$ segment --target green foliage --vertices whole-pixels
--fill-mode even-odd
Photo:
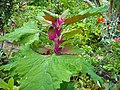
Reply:
[[[108,10],[108,6],[102,6],[100,7],[94,8],[90,8],[81,12],[77,15],[67,19],[65,21],[66,24],[69,24],[77,22],[80,20],[85,18],[91,16],[98,14],[100,14]]]
[[[65,10],[69,8],[70,12],[69,16],[71,16],[75,15],[81,11],[88,8],[88,7],[84,2],[83,0],[68,0],[70,1],[63,0],[59,0],[60,6],[58,7],[62,10]]]
[[[74,86],[73,83],[69,82],[63,82],[60,87],[61,88],[57,90],[74,90]]]
[[[23,90],[38,90],[36,89],[44,90],[48,90],[49,87],[49,90],[55,90],[59,88],[60,88],[60,83],[61,85],[62,81],[69,82],[70,80],[70,75],[74,75],[74,76],[78,75],[79,72],[81,72],[84,74],[88,73],[95,81],[98,81],[102,83],[102,82],[101,78],[96,75],[93,71],[93,67],[82,58],[78,56],[72,56],[64,55],[58,56],[54,55],[50,56],[46,56],[40,55],[36,53],[27,47],[27,48],[24,47],[23,49],[22,47],[18,54],[13,58],[11,63],[4,66],[0,67],[0,70],[9,71],[10,76],[17,75],[20,77],[21,77],[20,84],[20,89]]]
[[[0,78],[0,88],[7,89],[8,85],[7,83]]]
[[[66,38],[73,38],[75,35],[80,33],[80,30],[71,30],[73,31],[66,32],[62,35]]]
[[[10,90],[12,90],[14,85],[14,79],[12,78],[10,78],[8,82],[8,87],[10,87]]]
[[[15,22],[14,23],[17,25],[14,27],[18,27],[16,28],[23,26],[24,23],[29,21],[31,19],[35,19],[35,18],[40,11],[41,13],[41,6],[38,6],[28,5],[29,3],[25,1],[21,1],[20,3],[14,6],[15,8],[13,9],[15,9],[11,17],[11,19],[9,23],[10,24],[11,24],[11,20]]]
[[[0,78],[0,88],[1,88],[5,90],[13,90],[14,84],[14,80],[15,79],[11,78],[7,81],[9,82],[7,83]]]
[[[89,17],[89,16],[94,16],[94,15],[100,14],[108,10],[108,6],[101,6],[101,7],[97,7],[97,8],[90,8],[83,11],[79,13],[78,15],[73,16],[64,20],[63,20],[65,22],[65,24],[71,24],[71,23],[74,23],[77,22],[85,18]],[[56,14],[54,14],[46,10],[44,11],[44,14],[43,13],[39,15],[42,15],[45,18],[43,19],[42,17],[39,16],[38,18],[41,19],[43,21],[44,20],[45,21],[45,20],[48,20],[53,22],[55,22],[55,19],[56,19]],[[68,10],[65,11],[64,13],[65,13],[65,16],[68,13]],[[44,20],[44,19],[46,19]],[[46,22],[47,22],[47,21]]]
[[[34,34],[40,32],[37,26],[37,25],[36,21],[30,21],[26,23],[23,25],[23,27],[17,29],[16,28],[14,32],[9,33],[4,36],[2,36],[0,37],[0,41],[8,40],[17,41],[24,35],[26,34],[30,34],[28,35],[33,34],[31,36],[27,37],[27,41],[30,41],[28,43],[34,42],[29,40],[31,39],[34,40],[36,40],[35,37],[36,34]],[[26,37],[25,36],[25,38],[26,38]],[[24,41],[25,41],[25,40],[24,39]]]
[[[120,66],[120,56],[119,58],[120,54],[120,48],[119,50],[120,45],[120,41],[115,42],[110,39],[105,39],[107,40],[102,40],[100,43],[100,47],[93,53],[93,57],[97,57],[95,58],[99,60],[97,62],[94,66],[96,67],[96,71],[98,74],[99,75],[103,77],[103,78],[107,80],[106,82],[108,83],[109,82],[111,88],[111,86],[113,87],[118,84],[119,84],[120,80],[120,74],[119,76]]]
[[[15,1],[13,0],[6,0],[8,1],[4,0],[1,0],[0,3],[0,7],[1,5],[0,10],[0,26],[1,28],[2,24],[7,24],[9,19],[10,19],[10,18],[12,14],[13,8]]]
[[[39,33],[37,33],[29,35],[21,40],[21,43],[25,45],[30,44],[31,44],[35,41],[38,41],[39,39]]]
[[[65,47],[63,48],[61,53],[63,54],[67,54],[70,55],[68,54],[73,55],[79,55],[83,53],[84,51],[80,48],[78,46],[74,46],[71,44],[67,42],[63,43],[62,45]]]

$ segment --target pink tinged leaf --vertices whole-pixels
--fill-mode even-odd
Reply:
[[[50,27],[48,31],[48,36],[50,40],[56,40],[54,39],[58,36],[56,36],[57,31],[52,28],[54,27]]]
[[[64,46],[62,50],[61,49],[61,54],[74,55],[79,55],[83,53],[85,51],[81,49],[77,46],[73,46],[72,44],[67,44],[65,45]]]
[[[61,18],[58,18],[57,21],[57,27],[60,27],[60,25],[64,24],[64,23]]]
[[[39,48],[41,54],[44,55],[50,55],[50,50],[46,48]]]
[[[65,54],[69,52],[70,51],[72,47],[69,45],[65,45],[61,52],[61,54]]]
[[[46,53],[46,55],[50,55],[50,51],[49,49]]]

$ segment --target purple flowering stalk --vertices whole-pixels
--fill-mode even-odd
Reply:
[[[62,29],[61,25],[65,24],[64,23],[64,21],[66,17],[69,10],[70,9],[65,10],[62,14],[61,17],[60,17],[55,20],[54,21],[55,17],[54,17],[49,14],[51,12],[47,11],[46,13],[46,10],[44,14],[46,15],[41,16],[38,17],[38,19],[42,22],[40,23],[44,26],[51,26],[49,29],[48,33],[48,37],[50,41],[51,39],[54,43],[54,52],[57,54],[61,53],[60,50],[61,52],[62,48],[60,45],[65,41],[67,40],[63,40],[63,36],[61,36]],[[42,15],[44,13],[40,14]]]
[[[63,20],[61,18],[57,18],[56,21],[57,22],[52,22],[52,26],[53,28],[48,31],[48,35],[49,39],[53,41],[54,43],[54,50],[57,55],[62,48],[61,46],[60,48],[60,44],[64,42],[66,40],[63,40],[63,37],[60,37],[62,29],[61,25],[64,24]]]

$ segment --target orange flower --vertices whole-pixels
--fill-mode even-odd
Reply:
[[[100,23],[101,21],[100,17],[99,19],[98,17],[97,22]]]
[[[103,17],[99,17],[97,20],[98,23],[104,22],[104,18]]]

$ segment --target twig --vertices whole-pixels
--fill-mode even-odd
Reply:
[[[96,7],[88,0],[84,0],[84,1],[89,7],[94,8]]]

